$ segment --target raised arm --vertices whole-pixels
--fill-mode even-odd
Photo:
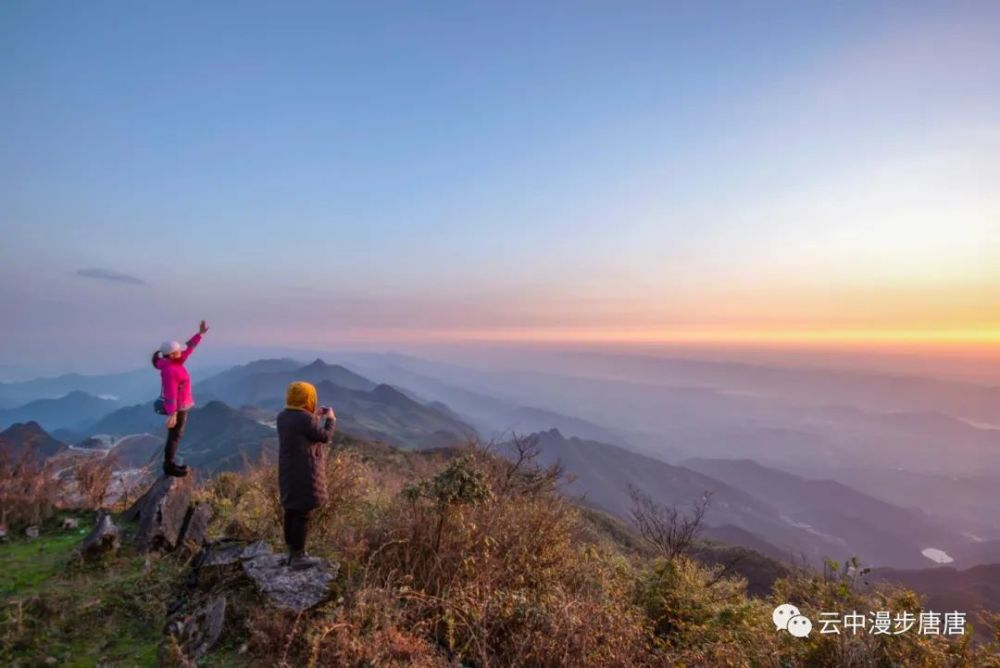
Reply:
[[[202,320],[199,326],[199,331],[186,342],[186,348],[181,354],[181,362],[186,361],[191,354],[200,342],[204,334],[207,333],[208,329],[206,322]]]

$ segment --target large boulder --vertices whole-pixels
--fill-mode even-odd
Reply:
[[[169,476],[165,476],[158,479],[123,515],[125,520],[139,522],[134,537],[136,547],[142,551],[170,551],[178,546],[188,514],[193,485],[190,477],[181,478]]]

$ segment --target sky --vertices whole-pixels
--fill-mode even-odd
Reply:
[[[13,0],[0,4],[0,309],[4,316],[0,368],[133,367],[164,339],[185,339],[205,317],[218,344],[233,347],[387,347],[486,343],[566,345],[671,344],[963,349],[995,355],[1000,349],[1000,16],[997,2],[551,2],[43,3]]]

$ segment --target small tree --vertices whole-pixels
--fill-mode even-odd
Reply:
[[[74,468],[73,475],[75,479],[80,503],[87,509],[102,509],[107,498],[113,475],[113,471],[116,461],[112,453],[102,457],[88,457],[78,462]]]
[[[630,485],[629,492],[632,502],[631,516],[634,524],[642,537],[662,556],[670,560],[687,554],[702,528],[702,522],[710,504],[711,492],[705,492],[701,499],[693,503],[690,513],[682,513],[674,506],[667,506],[656,502],[646,493],[634,486]]]
[[[547,466],[542,466],[537,461],[541,454],[538,436],[523,437],[515,433],[506,444],[507,456],[502,455],[495,460],[502,468],[498,475],[497,488],[501,495],[514,494],[518,495],[547,493],[554,492],[560,481],[570,481],[571,479],[566,473],[565,468],[561,461],[557,461]]]
[[[413,502],[423,499],[431,500],[438,514],[433,542],[433,547],[435,554],[440,548],[440,543],[450,509],[453,505],[475,504],[492,498],[492,492],[484,474],[476,465],[472,457],[467,455],[455,459],[442,471],[433,478],[408,485],[402,491],[403,497]]]

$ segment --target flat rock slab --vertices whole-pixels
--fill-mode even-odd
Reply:
[[[250,559],[243,561],[243,569],[246,574],[256,585],[261,592],[274,606],[298,612],[312,608],[330,597],[330,585],[334,580],[340,565],[326,561],[315,567],[302,570],[291,570],[285,564],[286,556],[278,554],[262,554]]]
[[[249,579],[269,603],[277,607],[299,612],[309,609],[328,599],[331,595],[330,586],[335,579],[339,570],[339,563],[323,560],[316,567],[296,571],[287,567],[285,554],[274,554],[263,540],[248,544],[242,541],[227,539],[206,546],[192,563],[193,581],[197,586],[213,588],[218,581],[212,574],[217,573],[240,573]]]
[[[209,546],[200,555],[195,563],[197,569],[224,566],[239,563],[245,560],[261,555],[272,554],[269,547],[264,541],[258,541],[248,545],[241,541],[224,540]]]

